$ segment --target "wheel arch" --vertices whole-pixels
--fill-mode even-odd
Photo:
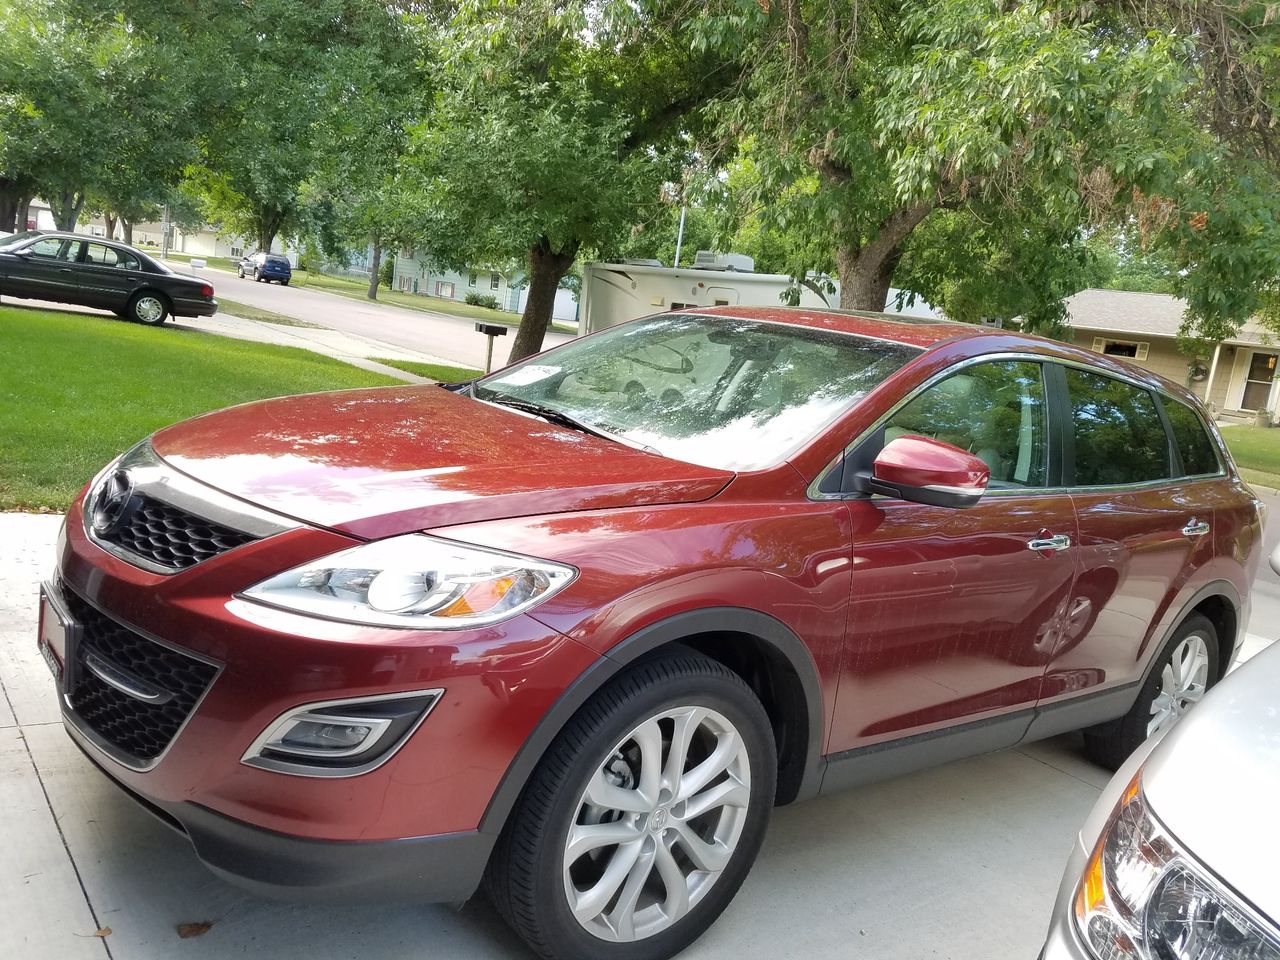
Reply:
[[[1214,626],[1219,636],[1218,679],[1224,676],[1240,645],[1242,600],[1235,586],[1227,580],[1215,580],[1204,585],[1183,603],[1178,615],[1160,638],[1159,643],[1151,645],[1151,659],[1143,672],[1142,684],[1148,679],[1161,652],[1174,634],[1191,614],[1200,613],[1207,617]]]
[[[821,687],[816,663],[801,639],[779,620],[758,611],[733,607],[712,607],[680,613],[639,630],[611,648],[576,679],[553,704],[510,763],[480,823],[480,832],[496,836],[502,829],[532,773],[554,739],[590,697],[616,675],[637,662],[679,648],[692,649],[731,668],[762,698],[780,748],[777,803],[782,804],[815,795],[821,782],[820,749],[824,727]]]
[[[158,287],[150,286],[143,286],[133,292],[130,296],[128,303],[129,308],[136,300],[146,295],[153,295],[160,299],[165,305],[169,316],[175,316],[174,311],[174,302],[172,296],[162,289]]]

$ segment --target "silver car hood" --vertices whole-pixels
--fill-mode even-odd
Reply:
[[[1151,809],[1194,857],[1269,917],[1280,922],[1280,818],[1276,801],[1280,794],[1280,643],[1275,643],[1235,671],[1177,723],[1149,757],[1143,773],[1143,788]]]

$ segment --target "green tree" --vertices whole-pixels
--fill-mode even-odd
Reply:
[[[633,225],[651,222],[662,208],[661,191],[693,159],[687,134],[697,122],[698,109],[726,89],[734,73],[718,52],[696,50],[680,31],[685,10],[678,4],[644,1],[632,3],[469,0],[440,35],[440,92],[428,123],[417,131],[413,163],[429,211],[416,249],[438,264],[458,268],[517,260],[527,262],[529,297],[511,352],[513,361],[538,351],[551,318],[555,292],[582,250],[618,250]]]
[[[763,229],[788,237],[793,275],[816,266],[811,252],[824,246],[840,281],[843,307],[880,310],[895,273],[909,255],[938,283],[944,273],[956,285],[972,257],[923,250],[922,224],[949,213],[1057,225],[1057,238],[1037,228],[1025,237],[1008,228],[976,238],[989,251],[1053,264],[1040,294],[1051,294],[1074,255],[1075,234],[1087,226],[1150,218],[1153,198],[1179,212],[1152,242],[1177,248],[1186,270],[1180,285],[1202,325],[1215,316],[1240,318],[1257,294],[1231,292],[1241,281],[1251,292],[1272,268],[1262,245],[1280,249],[1264,224],[1271,179],[1256,169],[1252,190],[1239,172],[1238,158],[1265,149],[1264,134],[1237,135],[1237,130],[1271,129],[1267,70],[1274,61],[1274,25],[1262,4],[999,2],[995,0],[869,0],[852,6],[827,0],[723,0],[696,23],[704,43],[735,50],[745,66],[742,92],[721,110],[723,129],[740,140],[756,176],[747,204]],[[1008,307],[1001,292],[967,279],[964,299]],[[952,245],[964,237],[943,225],[932,236]],[[1194,215],[1214,204],[1208,227]],[[1004,282],[998,271],[983,271],[997,287]]]

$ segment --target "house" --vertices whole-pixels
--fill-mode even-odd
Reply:
[[[1218,345],[1206,356],[1190,358],[1178,350],[1176,336],[1186,308],[1185,301],[1169,295],[1087,288],[1065,301],[1075,345],[1100,353],[1123,358],[1190,388],[1216,412],[1237,412],[1276,411],[1279,380],[1276,375],[1280,344],[1272,342],[1267,332],[1255,322],[1246,323],[1236,336]]]
[[[413,250],[403,250],[396,254],[392,285],[397,291],[463,302],[469,293],[493,297],[501,310],[513,313],[522,313],[527,300],[528,288],[524,272],[478,267],[462,272],[440,268],[418,258]],[[570,322],[576,321],[578,304],[569,290],[557,290],[552,319]]]

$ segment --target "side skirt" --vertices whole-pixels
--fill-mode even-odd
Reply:
[[[1124,715],[1132,705],[1141,684],[1135,683],[1097,693],[1083,695],[1050,704],[827,756],[820,791],[823,795],[895,777],[930,767],[1038,740],[1112,720]]]

